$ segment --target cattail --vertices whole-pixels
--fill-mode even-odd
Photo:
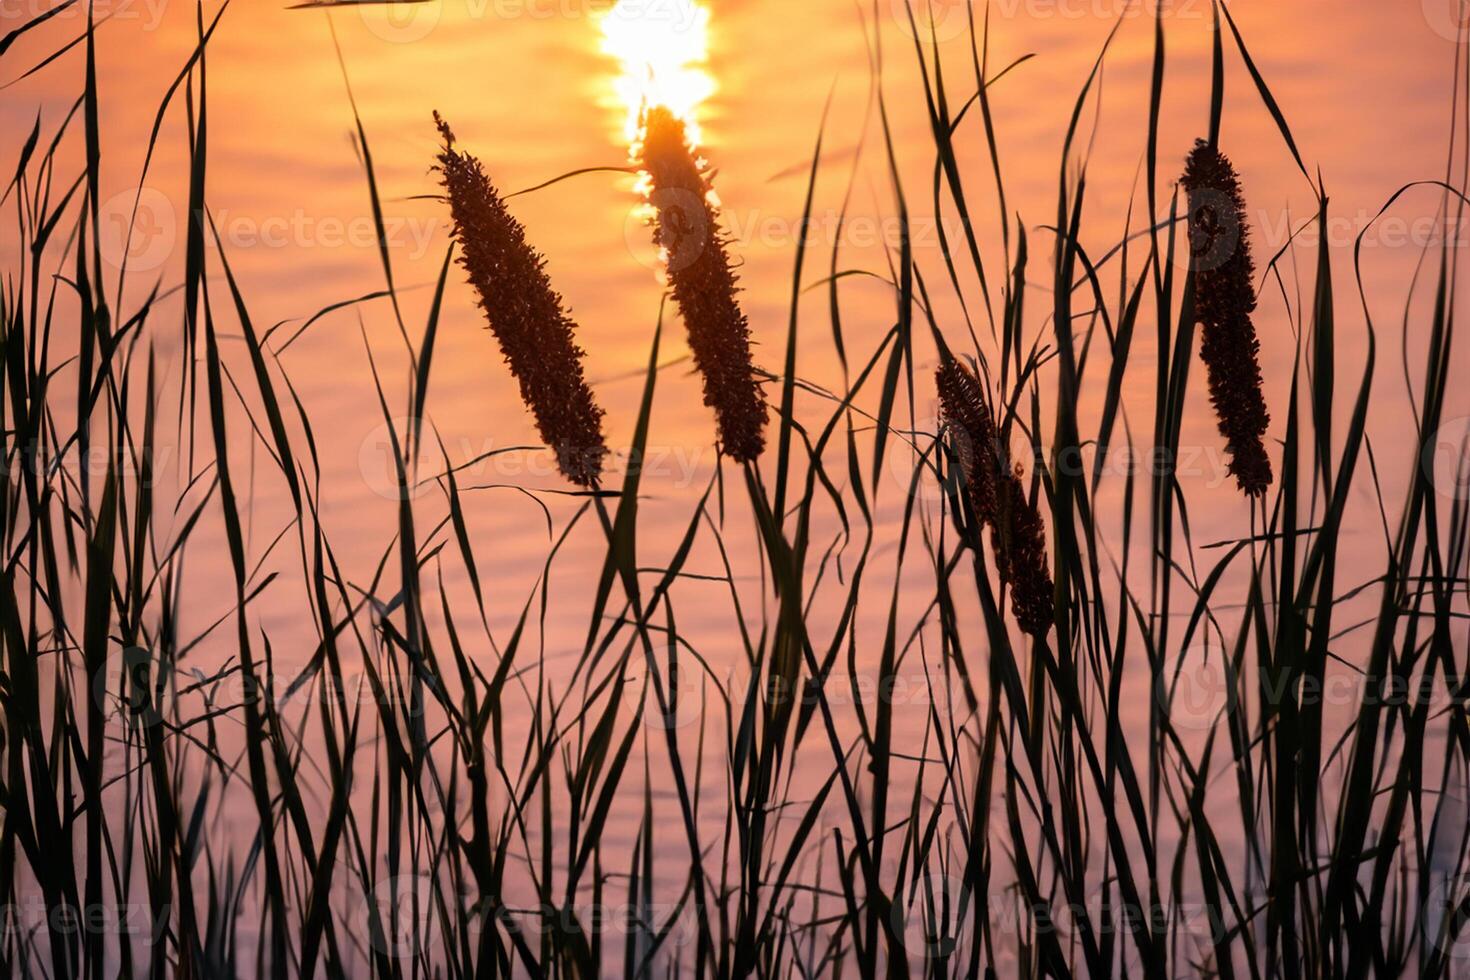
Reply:
[[[995,462],[995,451],[998,441],[990,411],[984,399],[980,382],[970,370],[952,357],[946,355],[936,374],[936,385],[940,399],[942,415],[950,433],[950,442],[967,497],[975,516],[982,524],[994,526],[996,522],[996,481],[1000,470]]]
[[[1011,465],[986,403],[980,381],[973,372],[951,356],[945,355],[935,378],[944,417],[967,497],[978,523],[989,526],[1000,579],[1011,589],[1012,609],[1024,633],[1039,638],[1046,635],[1054,619],[1054,585],[1049,571],[1044,521],[1022,484],[1023,471],[1019,464]]]
[[[1026,492],[1022,482],[1023,471],[1019,463],[1004,472],[997,489],[997,521],[993,531],[993,546],[1005,556],[1006,576],[1011,587],[1013,611],[1024,633],[1039,638],[1045,636],[1054,621],[1054,584],[1049,570],[1044,522],[1038,509]]]
[[[1263,495],[1272,481],[1272,468],[1263,441],[1269,422],[1258,358],[1259,344],[1251,317],[1256,305],[1253,283],[1254,267],[1247,234],[1245,207],[1237,174],[1229,160],[1207,141],[1199,139],[1189,157],[1182,182],[1188,194],[1190,243],[1195,269],[1195,317],[1202,330],[1201,356],[1207,368],[1211,398],[1230,458],[1229,471],[1234,474],[1241,490],[1251,496]]]
[[[442,183],[447,192],[460,251],[460,259],[513,375],[519,381],[521,398],[532,411],[542,440],[555,450],[560,471],[575,484],[590,488],[597,480],[607,451],[601,424],[602,414],[583,375],[582,352],[573,339],[575,325],[546,274],[544,258],[526,242],[523,226],[508,212],[502,199],[475,156],[454,150],[454,133],[436,111],[435,119],[445,144],[438,157]]]
[[[710,201],[710,184],[688,144],[684,123],[664,107],[647,110],[640,165],[651,181],[651,200],[655,210],[655,240],[667,257],[667,272],[673,294],[687,326],[691,351],[704,383],[704,403],[716,412],[721,451],[740,462],[754,461],[763,451],[767,409],[764,395],[753,370],[748,323],[736,300],[736,279],[719,226],[717,211]]]

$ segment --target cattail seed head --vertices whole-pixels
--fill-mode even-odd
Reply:
[[[583,352],[574,341],[575,324],[566,311],[561,296],[552,289],[543,257],[526,242],[524,228],[507,210],[500,195],[475,156],[455,150],[452,130],[436,112],[434,117],[444,141],[437,167],[450,204],[462,265],[520,389],[522,400],[532,410],[541,438],[555,450],[560,470],[573,483],[589,488],[597,481],[607,450],[601,424],[603,414],[585,380],[582,365]]]
[[[1272,468],[1263,441],[1269,422],[1259,361],[1259,344],[1251,317],[1256,305],[1253,282],[1254,268],[1247,232],[1245,207],[1237,173],[1227,158],[1209,142],[1199,139],[1188,159],[1182,180],[1189,202],[1189,237],[1195,273],[1195,316],[1202,333],[1201,355],[1207,369],[1211,400],[1231,458],[1229,468],[1242,491],[1251,496],[1262,496],[1272,481]]]
[[[940,399],[942,416],[948,428],[950,443],[966,495],[977,520],[986,525],[994,526],[996,522],[996,499],[998,470],[993,461],[997,437],[980,382],[970,370],[952,357],[945,357],[936,374],[936,385]]]
[[[1054,584],[1049,570],[1044,522],[1038,508],[1027,493],[1022,480],[1024,472],[1018,464],[1004,472],[997,489],[997,519],[992,529],[992,543],[997,553],[1004,556],[1004,579],[1010,584],[1013,611],[1023,632],[1034,637],[1044,637],[1054,621]]]
[[[718,223],[718,213],[709,200],[710,185],[687,141],[684,123],[665,108],[655,106],[646,112],[640,164],[651,183],[651,201],[655,210],[655,242],[665,251],[671,289],[687,327],[691,351],[704,382],[704,403],[716,411],[720,449],[738,462],[751,462],[763,452],[767,410],[765,397],[753,369],[748,322],[736,299],[737,280]]]
[[[1019,464],[1010,465],[1008,452],[997,433],[982,386],[975,374],[953,357],[945,354],[935,377],[942,413],[968,500],[979,524],[990,528],[992,547],[1001,581],[1010,588],[1013,612],[1023,632],[1037,638],[1045,636],[1054,621],[1054,584],[1049,571],[1044,520],[1022,484],[1023,471]]]

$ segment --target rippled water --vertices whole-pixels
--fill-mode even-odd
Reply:
[[[242,4],[227,10],[208,58],[211,110],[210,201],[258,323],[299,320],[330,303],[382,288],[361,167],[352,150],[349,87],[361,113],[386,207],[391,257],[415,337],[448,239],[444,208],[417,197],[434,194],[432,109],[440,109],[504,190],[526,188],[574,169],[625,163],[619,65],[601,52],[602,0],[447,0],[399,13],[372,7],[332,14]],[[805,178],[825,103],[832,98],[805,279],[816,282],[839,243],[841,268],[883,272],[899,233],[872,103],[866,29],[881,40],[885,97],[912,215],[914,247],[952,338],[963,329],[939,258],[940,229],[960,235],[952,209],[935,218],[930,191],[932,149],[907,18],[899,0],[863,5],[748,1],[710,3],[712,95],[698,109],[762,364],[780,367]],[[1452,47],[1433,8],[1422,18],[1371,3],[1241,5],[1236,15],[1313,171],[1320,167],[1332,202],[1331,238],[1340,297],[1352,297],[1351,244],[1399,185],[1441,175],[1446,156]],[[1143,224],[1142,165],[1152,44],[1151,6],[1112,0],[1014,0],[991,7],[991,64],[1036,54],[996,85],[993,103],[1009,202],[1043,258],[1050,246],[1062,137],[1075,97],[1120,8],[1127,11],[1085,119],[1091,138],[1084,244],[1095,257],[1120,240],[1131,202],[1135,230]],[[594,173],[518,199],[514,206],[575,313],[615,445],[627,440],[660,301],[657,261],[630,178]],[[328,519],[350,568],[376,558],[391,532],[391,484],[358,317],[348,310],[320,321],[281,357],[322,433]],[[100,69],[109,152],[104,171],[121,227],[157,101],[193,43],[194,11],[186,4],[120,9],[103,34]],[[454,280],[441,328],[428,409],[455,461],[537,440],[464,285]],[[1244,176],[1261,264],[1313,215],[1311,191],[1233,55],[1222,140]],[[1164,7],[1170,59],[1161,144],[1161,182],[1206,124],[1210,22],[1203,0],[1180,0]],[[1421,244],[1440,232],[1432,192],[1411,193],[1366,240],[1366,292],[1382,328],[1395,329]],[[714,464],[710,420],[684,365],[665,371],[652,437],[668,474],[660,499],[703,487]],[[537,507],[515,493],[487,490],[473,513],[477,532],[496,544],[492,580],[518,596],[548,541]],[[174,112],[146,186],[157,212],[130,295],[146,286],[145,264],[178,276],[185,179]],[[844,329],[853,352],[868,352],[894,316],[887,286],[857,278],[844,287]],[[1278,406],[1286,393],[1294,333],[1275,284],[1268,284],[1261,313],[1268,393]],[[807,298],[799,358],[803,378],[834,387],[840,382],[822,295]],[[956,101],[973,90],[963,3],[938,6],[932,21]],[[389,310],[380,302],[360,318],[389,386],[403,381],[405,357]],[[471,469],[478,482],[558,488],[547,454],[538,452]],[[72,97],[77,59],[12,93],[9,110],[23,116],[34,94],[56,111]],[[1184,443],[1196,446],[1202,483],[1223,483],[1213,425],[1201,398],[1193,401]],[[1380,446],[1391,454],[1404,405],[1395,371],[1385,371],[1374,423]],[[1312,234],[1282,267],[1284,291],[1297,310],[1316,257]],[[1340,301],[1344,376],[1362,353],[1362,311]],[[994,198],[976,201],[993,280],[1002,275]],[[1196,532],[1206,541],[1238,528],[1239,510],[1227,493]],[[964,130],[970,186],[991,187],[975,120]],[[283,488],[264,481],[253,498],[262,535],[278,515]],[[647,0],[648,17],[680,19],[690,14],[683,0]],[[1130,386],[1140,429],[1150,417],[1152,385]],[[1145,378],[1153,355],[1150,331],[1142,331],[1134,361]],[[677,319],[665,338],[665,360],[683,352]],[[895,490],[907,483],[908,460],[895,464]],[[347,69],[345,82],[332,49],[334,31]],[[850,194],[848,223],[838,237],[838,219]]]

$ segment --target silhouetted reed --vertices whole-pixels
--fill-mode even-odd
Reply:
[[[989,526],[998,573],[1011,592],[1013,612],[1024,633],[1039,638],[1045,636],[1054,620],[1054,585],[1049,571],[1044,520],[1022,485],[1023,471],[1019,463],[1013,465],[995,427],[980,382],[973,372],[951,356],[945,355],[935,377],[941,408],[966,495],[978,523]]]
[[[709,200],[710,185],[688,142],[684,123],[664,107],[647,110],[640,164],[651,180],[651,200],[655,210],[655,242],[665,251],[671,289],[685,321],[695,363],[704,380],[704,402],[716,411],[721,451],[741,462],[753,461],[763,452],[767,402],[753,370],[748,323],[735,297],[737,282],[718,224],[718,213]]]
[[[522,399],[533,412],[541,438],[555,450],[560,470],[572,482],[588,488],[596,482],[607,451],[601,425],[603,414],[585,380],[582,365],[583,352],[574,341],[575,325],[546,274],[544,258],[526,242],[523,227],[507,210],[501,197],[475,156],[454,150],[454,134],[436,111],[435,119],[444,140],[438,167],[449,201],[462,265],[474,287],[489,324],[519,385]]]
[[[1240,489],[1251,496],[1263,495],[1272,481],[1272,468],[1262,440],[1269,424],[1258,359],[1259,345],[1251,316],[1257,304],[1253,285],[1254,266],[1250,251],[1244,203],[1237,174],[1229,160],[1207,141],[1199,139],[1189,157],[1182,181],[1188,195],[1190,244],[1195,266],[1195,317],[1202,329],[1201,355],[1207,367],[1211,399],[1231,458],[1228,470],[1235,475]]]

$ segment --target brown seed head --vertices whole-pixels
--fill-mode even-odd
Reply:
[[[449,201],[462,265],[476,291],[490,327],[519,385],[522,400],[532,410],[542,439],[556,451],[560,471],[575,484],[591,487],[597,480],[607,451],[601,425],[602,414],[585,379],[582,366],[583,351],[574,342],[575,325],[546,275],[544,258],[526,242],[524,228],[507,210],[500,195],[474,156],[454,150],[454,135],[438,113],[434,115],[445,144],[438,157],[438,169]]]
[[[1229,468],[1242,491],[1251,496],[1261,496],[1272,482],[1272,468],[1263,441],[1269,422],[1259,361],[1259,344],[1251,317],[1256,305],[1253,282],[1254,268],[1248,236],[1245,207],[1237,175],[1229,160],[1207,141],[1199,140],[1189,157],[1181,183],[1189,194],[1189,236],[1195,274],[1195,316],[1202,333],[1201,355],[1207,369],[1211,398],[1231,459]]]
[[[974,515],[981,525],[990,527],[992,545],[1000,578],[1011,589],[1012,609],[1023,632],[1038,638],[1045,636],[1054,621],[1054,585],[1049,571],[1044,520],[1025,490],[1021,465],[1009,465],[1009,454],[997,434],[981,383],[972,371],[951,356],[945,355],[935,379],[953,450]]]
[[[996,486],[999,470],[995,462],[997,437],[980,382],[973,372],[952,357],[946,357],[936,373],[936,385],[940,398],[942,415],[947,426],[951,445],[966,495],[977,520],[993,527],[996,522]]]
[[[651,200],[655,210],[655,241],[668,255],[667,271],[672,291],[687,326],[690,349],[704,382],[704,403],[716,411],[720,449],[739,462],[754,461],[763,451],[767,411],[765,397],[754,372],[748,323],[736,299],[737,280],[719,227],[717,211],[709,200],[709,182],[688,144],[684,124],[666,108],[653,107],[645,115],[645,130],[640,163],[652,183]]]

